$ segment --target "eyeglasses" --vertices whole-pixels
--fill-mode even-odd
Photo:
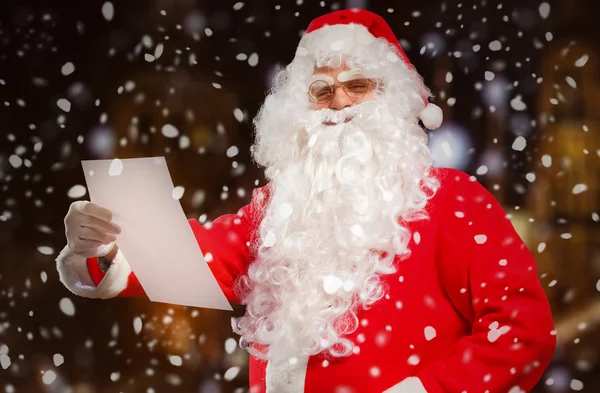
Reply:
[[[340,86],[352,100],[355,101],[363,97],[372,87],[376,85],[377,81],[361,76],[355,76],[353,79],[332,85],[323,80],[317,80],[310,85],[308,93],[311,101],[316,104],[325,104],[331,101],[334,95],[335,89]]]

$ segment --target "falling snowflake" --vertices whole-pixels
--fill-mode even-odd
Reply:
[[[45,371],[42,377],[42,381],[45,385],[49,385],[53,383],[56,379],[57,375],[54,371],[50,370],[46,370],[48,371]]]
[[[230,368],[224,373],[223,379],[227,381],[231,381],[236,378],[240,371],[240,367],[235,366]]]
[[[72,62],[67,62],[62,66],[61,71],[62,75],[67,76],[71,74],[75,71],[75,67]]]
[[[77,185],[73,186],[68,190],[67,195],[68,197],[74,199],[78,199],[84,196],[87,192],[87,190],[85,186],[81,185]]]
[[[114,7],[112,3],[110,2],[106,2],[102,5],[102,9],[101,9],[103,17],[108,21],[112,20],[114,16]]]
[[[179,133],[178,129],[174,126],[170,124],[166,124],[161,128],[161,132],[165,137],[169,138],[173,138],[178,137]]]
[[[183,186],[175,186],[172,192],[172,198],[178,200],[180,200],[183,196],[185,189]]]
[[[70,298],[64,298],[60,299],[59,306],[60,309],[65,315],[70,316],[74,316],[75,314],[75,308],[74,304]]]
[[[512,145],[512,149],[518,151],[522,151],[525,149],[526,145],[526,140],[524,137],[520,136],[516,138]]]
[[[62,98],[57,101],[57,106],[62,110],[65,112],[70,112],[71,106],[71,104],[69,100]]]

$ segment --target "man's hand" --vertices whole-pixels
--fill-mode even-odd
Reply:
[[[67,242],[68,246],[73,253],[83,256],[87,258],[105,255],[111,251],[116,240],[116,235],[121,232],[121,228],[117,225],[111,222],[113,216],[111,211],[91,202],[85,201],[77,201],[72,203],[64,220]]]

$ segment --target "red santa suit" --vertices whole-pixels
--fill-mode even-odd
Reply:
[[[549,305],[538,278],[534,257],[520,238],[499,203],[481,184],[464,172],[452,169],[431,169],[441,186],[426,207],[430,219],[408,223],[413,235],[409,246],[412,252],[408,259],[397,261],[398,272],[383,277],[389,292],[370,309],[358,311],[360,327],[349,336],[358,346],[349,357],[335,358],[319,355],[285,364],[271,364],[250,356],[250,384],[252,393],[350,393],[528,393],[539,380],[552,357],[555,346],[555,333]],[[211,254],[209,266],[230,302],[239,303],[232,288],[236,278],[245,273],[254,256],[250,246],[261,218],[258,214],[261,205],[268,201],[268,188],[254,190],[251,203],[235,214],[223,215],[205,227],[194,219],[188,221],[204,255]],[[144,291],[120,251],[107,275],[99,269],[96,258],[85,259],[72,253],[66,247],[57,260],[61,281],[74,293],[88,297],[143,296]]]

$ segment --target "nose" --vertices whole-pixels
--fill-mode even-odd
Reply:
[[[330,109],[340,110],[353,105],[353,102],[344,89],[340,85],[334,89],[333,96],[329,104]]]

